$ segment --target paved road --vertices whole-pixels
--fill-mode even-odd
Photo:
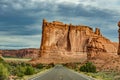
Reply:
[[[58,65],[56,66],[47,72],[46,72],[43,74],[42,74],[39,76],[29,79],[30,80],[95,80],[79,73],[73,71],[66,68],[61,65]]]

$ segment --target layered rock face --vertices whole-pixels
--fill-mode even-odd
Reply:
[[[112,53],[116,54],[117,50],[117,44],[116,44],[112,42],[108,39],[102,36],[100,29],[96,28],[94,32],[93,29],[88,26],[80,25],[75,25],[69,24],[71,25],[65,24],[64,24],[61,22],[56,21],[50,22],[45,21],[47,20],[43,20],[42,30],[43,28],[42,35],[42,39],[40,49],[41,61],[45,62],[44,61],[46,60],[46,62],[68,62],[79,62],[80,60],[89,59],[93,58],[96,54],[103,53]],[[44,58],[45,60],[43,60]]]
[[[0,50],[1,55],[5,57],[12,57],[25,58],[37,58],[39,53],[39,49],[33,48],[29,48],[27,49],[12,50]]]

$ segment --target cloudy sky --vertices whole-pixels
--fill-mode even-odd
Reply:
[[[71,23],[77,25],[82,24],[87,25],[93,28],[98,27],[100,28],[103,35],[112,41],[116,41],[117,43],[118,39],[117,40],[118,35],[117,30],[118,30],[117,23],[120,19],[120,0],[0,0],[0,49],[12,49],[31,48],[38,48],[40,47],[41,33],[42,29],[41,28],[42,23],[42,19],[45,18],[49,21],[53,21],[56,20],[61,21],[65,23]]]

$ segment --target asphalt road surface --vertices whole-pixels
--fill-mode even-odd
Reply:
[[[44,73],[39,76],[29,79],[30,80],[95,80],[89,77],[76,72],[72,70],[66,68],[61,65],[58,65],[48,71]]]

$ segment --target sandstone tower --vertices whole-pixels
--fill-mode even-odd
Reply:
[[[61,22],[57,21],[49,22],[48,21],[44,19],[43,21],[42,28],[42,37],[40,49],[40,54],[39,58],[42,63],[61,62],[65,62],[63,63],[70,62],[79,62],[86,59],[90,59],[97,55],[101,53],[113,53],[113,52],[117,53],[117,47],[115,47],[114,43],[113,43],[108,39],[103,36],[99,28],[96,28],[94,32],[93,29],[91,27],[83,25],[79,25],[65,24]]]
[[[117,54],[120,55],[120,20],[118,23],[119,30],[118,28],[119,37],[119,41],[118,50]]]

